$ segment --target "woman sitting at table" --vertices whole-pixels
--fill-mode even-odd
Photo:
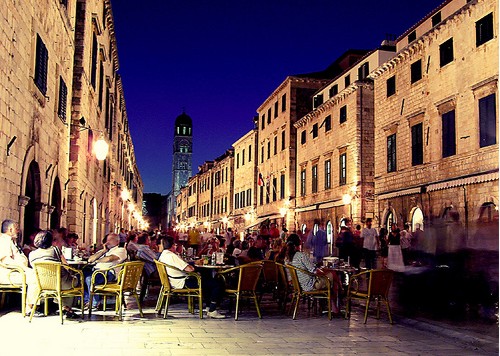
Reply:
[[[29,254],[29,260],[31,267],[35,263],[43,261],[48,261],[59,262],[67,266],[67,262],[65,258],[57,247],[52,245],[53,241],[53,234],[48,230],[38,232],[34,239],[34,245],[38,248]],[[73,288],[74,279],[70,272],[64,268],[61,268],[61,289],[64,290]],[[80,316],[72,311],[73,297],[67,297],[62,299],[63,303],[63,312],[66,316],[66,318],[80,318]]]
[[[293,266],[299,268],[306,270],[319,276],[324,276],[328,278],[330,282],[332,297],[331,296],[332,311],[335,315],[339,313],[338,307],[334,301],[336,301],[340,283],[339,279],[336,273],[318,268],[316,268],[307,255],[300,251],[301,245],[300,237],[296,234],[291,234],[288,238],[286,248],[285,263]],[[315,289],[319,290],[326,288],[326,282],[321,278],[318,279],[313,276],[304,273],[300,271],[297,271],[297,275],[302,289],[305,291],[311,291]]]

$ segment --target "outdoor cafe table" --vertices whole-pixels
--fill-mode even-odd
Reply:
[[[332,267],[322,267],[322,270],[326,272],[327,271],[335,272],[338,276],[342,284],[343,294],[340,290],[337,294],[337,298],[336,303],[337,307],[340,307],[341,302],[343,302],[344,293],[347,292],[348,284],[349,286],[350,276],[358,272],[358,268],[350,266],[342,265],[344,266]]]

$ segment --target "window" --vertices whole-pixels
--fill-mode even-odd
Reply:
[[[496,134],[497,130],[496,125],[496,94],[492,94],[480,99],[479,100],[479,120],[480,142],[480,147],[484,147],[492,145],[496,143]]]
[[[358,79],[361,80],[366,79],[369,74],[369,62],[364,62],[358,69]]]
[[[408,44],[409,44],[415,40],[416,40],[416,31],[412,31],[410,34],[409,33],[407,38],[408,40]]]
[[[346,163],[346,153],[344,153],[339,156],[339,185],[345,185],[347,180],[346,174],[347,176]]]
[[[396,134],[393,134],[387,137],[387,172],[395,172],[396,170]]]
[[[453,110],[442,115],[442,156],[443,158],[451,156],[456,154],[456,148],[455,125],[455,111]]]
[[[411,136],[412,158],[412,166],[419,165],[423,163],[423,126],[422,122],[411,127]]]
[[[323,102],[323,95],[321,94],[317,94],[319,95],[314,96],[313,103],[313,108],[315,109],[320,106]]]
[[[282,174],[280,176],[280,198],[281,200],[285,199],[285,176],[286,175]]]
[[[313,125],[312,135],[314,139],[315,138],[318,136],[318,125],[317,123]]]
[[[345,104],[344,106],[340,108],[339,119],[339,120],[341,124],[347,121],[347,107]]]
[[[271,143],[269,140],[267,143],[267,159],[270,159],[271,149]]]
[[[325,190],[330,189],[331,187],[331,160],[326,160],[325,163],[325,181],[324,186]]]
[[[345,82],[345,87],[348,87],[349,86],[351,82],[350,79],[350,75],[348,75],[344,78]]]
[[[336,95],[337,93],[338,95],[338,84],[336,84],[332,86],[329,90],[329,96],[330,98]]]
[[[301,133],[301,144],[305,144],[306,142],[306,130],[303,130]]]
[[[386,87],[387,97],[389,97],[395,94],[396,92],[396,83],[395,76],[393,76],[386,80]]]
[[[325,118],[324,122],[325,128],[325,132],[327,132],[331,130],[331,115],[329,115]]]
[[[92,50],[91,57],[91,84],[95,91],[96,87],[96,77],[97,65],[98,47],[97,36],[95,32],[93,34]]]
[[[261,130],[264,130],[265,126],[265,115],[263,114],[261,118]]]
[[[318,167],[317,165],[313,165],[312,168],[312,193],[317,193],[318,191]]]
[[[476,46],[479,46],[484,43],[494,38],[493,18],[493,14],[491,13],[476,22]]]
[[[58,117],[64,122],[66,122],[66,118],[67,98],[67,87],[62,77],[60,77],[59,90],[58,108],[57,113]]]
[[[432,28],[433,27],[440,23],[441,21],[441,12],[437,12],[434,16],[432,16],[431,20],[432,24]]]
[[[422,78],[422,67],[421,60],[419,60],[411,64],[411,83],[414,83],[418,81]]]
[[[236,158],[236,167],[238,170],[239,166],[239,153],[237,153]]]
[[[248,150],[248,162],[251,162],[252,160],[252,147],[253,146],[249,145]]]
[[[247,204],[245,205],[250,206],[252,205],[252,189],[248,189],[247,192]]]
[[[269,108],[267,112],[267,123],[270,124],[271,122],[271,110],[273,109]]]
[[[48,51],[44,43],[37,33],[36,52],[36,57],[34,79],[35,84],[44,96],[47,90],[47,83],[48,61]]]
[[[102,109],[103,92],[104,84],[104,68],[103,63],[104,62],[100,61],[99,84],[98,93],[98,105],[99,109]]]
[[[272,183],[272,187],[273,191],[272,192],[273,202],[277,200],[277,178],[273,177]]]
[[[241,166],[242,164],[242,167],[245,163],[245,149],[243,149],[242,152],[241,156],[242,160]]]
[[[239,193],[236,193],[235,196],[235,209],[239,209],[240,207],[239,202],[240,204],[239,197]]]
[[[305,196],[306,194],[306,171],[307,170],[303,169],[301,171],[301,183],[300,188],[301,196]]]
[[[281,104],[281,110],[282,112],[286,111],[286,94],[287,93],[283,94]]]
[[[273,152],[275,156],[277,153],[278,139],[276,135],[274,138],[273,147]]]
[[[264,186],[260,186],[259,204],[262,205],[263,205],[264,188]]]
[[[269,204],[270,200],[269,184],[269,180],[267,180],[266,187],[266,204]]]
[[[285,146],[286,142],[285,140],[286,136],[284,135],[286,135],[284,129],[281,133],[281,150],[285,150]]]
[[[274,118],[277,118],[278,116],[278,101],[276,101],[274,105]]]
[[[243,192],[240,192],[240,207],[243,207],[241,208],[245,207],[245,191],[241,191]]]
[[[265,162],[264,161],[264,146],[262,146],[261,149],[261,163]]]
[[[453,61],[454,57],[453,56],[453,38],[450,38],[450,39],[446,41],[442,44],[439,46],[440,54],[440,66],[442,67],[449,63]]]

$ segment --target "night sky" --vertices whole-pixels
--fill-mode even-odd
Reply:
[[[137,163],[144,183],[144,192],[167,194],[171,189],[172,144],[175,118],[182,113],[183,107],[193,121],[193,175],[204,161],[218,157],[238,139],[252,129],[256,110],[278,85],[289,75],[318,71],[324,69],[347,49],[372,49],[380,45],[388,34],[400,35],[439,5],[443,0],[402,1],[398,0],[345,1],[325,0],[155,0],[141,2],[126,0],[112,0],[121,76],[124,84],[125,100]]]

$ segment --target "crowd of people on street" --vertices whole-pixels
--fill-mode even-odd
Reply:
[[[66,265],[68,258],[86,259],[89,263],[83,269],[84,281],[77,281],[84,284],[85,290],[84,300],[86,308],[98,309],[102,307],[99,295],[90,300],[90,291],[93,271],[107,269],[107,275],[97,274],[93,283],[101,285],[105,281],[115,281],[119,271],[112,268],[128,260],[139,260],[144,262],[144,272],[148,278],[157,274],[155,260],[176,267],[179,271],[169,271],[169,275],[175,275],[171,282],[174,288],[195,287],[196,280],[188,278],[187,272],[194,271],[193,260],[221,254],[225,265],[240,265],[266,259],[292,265],[329,279],[333,295],[337,295],[342,286],[337,275],[322,269],[324,257],[329,254],[329,243],[324,223],[318,219],[314,221],[315,227],[306,233],[289,233],[285,227],[279,229],[277,224],[268,221],[262,224],[258,230],[244,235],[234,234],[230,227],[221,235],[208,231],[201,232],[194,228],[183,234],[173,230],[165,231],[127,231],[123,228],[117,233],[110,233],[103,238],[99,248],[95,244],[85,248],[78,243],[79,236],[63,227],[51,230],[38,230],[23,239],[19,245],[19,225],[11,220],[3,220],[0,237],[0,264],[20,267],[25,272],[28,289],[27,296],[27,314],[33,309],[38,291],[33,266],[37,261],[56,261]],[[391,225],[389,233],[384,227],[377,231],[372,225],[372,219],[367,218],[363,229],[359,224],[352,230],[348,219],[341,227],[335,242],[339,258],[354,267],[359,268],[363,260],[365,269],[387,268],[398,271],[404,270],[405,266],[413,262],[416,238],[409,230],[407,225],[401,230],[395,225]],[[215,309],[220,304],[224,287],[215,281],[207,281],[203,287],[208,290],[207,315],[214,318],[225,317]],[[302,288],[306,291],[325,287],[310,275],[298,273]],[[79,318],[72,310],[73,299],[63,301],[66,318]],[[70,288],[75,282],[70,272],[61,277],[63,289]],[[0,282],[8,280],[12,281],[13,275],[0,265]],[[333,305],[333,313],[339,312]]]

